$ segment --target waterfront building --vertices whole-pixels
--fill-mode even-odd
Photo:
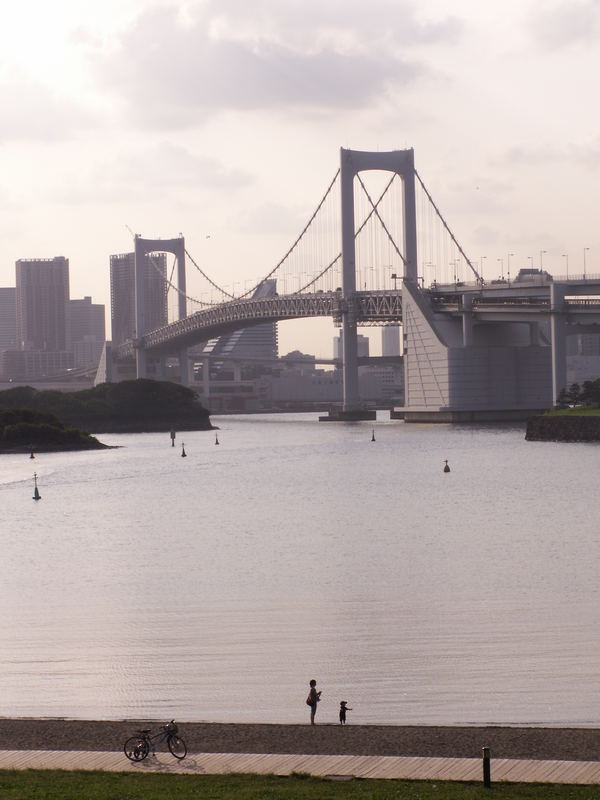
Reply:
[[[235,331],[231,334],[219,337],[209,341],[198,354],[198,359],[202,361],[202,356],[210,355],[210,375],[219,378],[226,374],[233,373],[233,361],[240,363],[244,379],[254,378],[265,372],[265,367],[259,363],[262,358],[266,362],[273,361],[278,358],[278,338],[277,323],[264,323]],[[253,299],[258,299],[276,296],[276,279],[269,279],[262,282],[252,295]],[[220,362],[218,356],[227,356]],[[250,359],[245,364],[244,359]]]
[[[7,350],[16,349],[17,345],[16,306],[16,288],[12,287],[0,287],[0,351]]]
[[[135,314],[135,253],[110,255],[111,322],[113,347],[125,341],[136,337]],[[147,254],[144,260],[144,280],[146,329],[151,330],[167,324],[168,320],[167,297],[167,266],[165,253]]]
[[[72,299],[69,303],[71,338],[75,367],[89,367],[98,365],[104,344],[105,338],[105,304],[94,304],[91,297],[86,296],[79,299]]]
[[[19,259],[16,263],[16,310],[17,346],[19,350],[32,350],[58,352],[66,352],[70,350],[68,315],[69,289],[69,262],[67,258],[60,256],[49,259]]]

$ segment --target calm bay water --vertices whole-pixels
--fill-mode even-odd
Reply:
[[[180,433],[173,449],[167,434],[100,436],[121,448],[98,453],[39,454],[34,462],[24,456],[0,457],[1,558],[0,677],[3,692],[0,715],[278,722],[307,722],[306,693],[312,676],[324,692],[317,718],[335,722],[340,699],[350,702],[350,723],[529,723],[596,726],[600,720],[600,627],[598,575],[600,446],[525,442],[523,427],[420,426],[378,421],[371,443],[371,424],[318,424],[316,415],[218,417],[220,446],[211,432]],[[38,473],[42,501],[32,501],[34,468]],[[453,471],[441,472],[446,457]],[[182,440],[189,457],[180,458]]]

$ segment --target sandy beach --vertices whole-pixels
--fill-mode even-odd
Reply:
[[[561,760],[598,760],[600,749],[600,729],[578,728],[412,726],[370,726],[308,725],[192,723],[179,723],[179,729],[191,752],[229,752],[458,757],[480,757],[482,746],[490,747],[492,758],[554,759]],[[158,727],[156,723],[141,721],[92,721],[49,719],[11,719],[0,719],[0,749],[117,751],[121,749],[125,739],[141,727]]]

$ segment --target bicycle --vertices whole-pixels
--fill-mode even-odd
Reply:
[[[170,752],[176,759],[181,760],[187,755],[187,746],[184,740],[178,735],[178,726],[172,719],[171,722],[160,727],[162,728],[153,734],[151,729],[142,729],[137,731],[135,735],[127,739],[123,747],[125,755],[130,761],[139,762],[145,759],[151,750],[155,755],[155,748],[166,740],[167,746]]]

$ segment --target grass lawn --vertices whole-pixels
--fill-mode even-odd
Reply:
[[[599,786],[566,786],[543,784],[493,784],[491,789],[485,789],[481,783],[468,783],[429,781],[359,780],[334,781],[299,775],[287,777],[247,775],[199,776],[68,771],[0,770],[0,798],[14,800],[184,800],[195,798],[206,800],[223,800],[231,798],[238,800],[257,800],[262,797],[271,800],[336,800],[433,800],[461,800],[525,798],[530,800],[597,800],[600,793]]]
[[[545,416],[565,416],[569,417],[574,416],[600,416],[600,407],[592,406],[578,406],[574,408],[555,409],[545,412]]]

